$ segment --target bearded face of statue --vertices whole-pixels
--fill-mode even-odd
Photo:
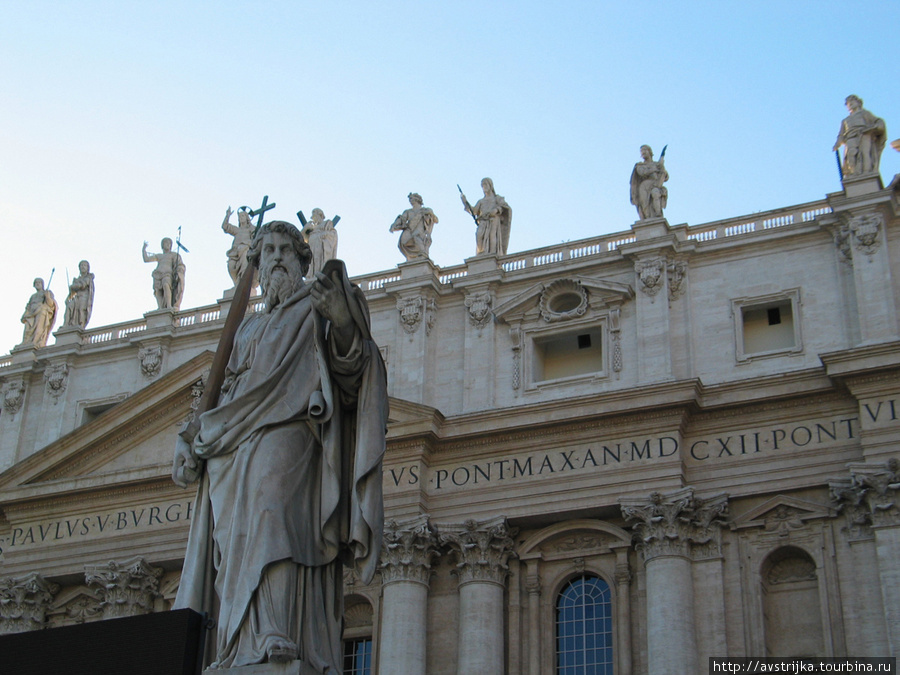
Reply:
[[[262,242],[260,258],[260,285],[264,292],[268,308],[272,309],[292,295],[302,284],[303,271],[301,262],[297,255],[292,239],[288,234],[277,232],[266,233]]]

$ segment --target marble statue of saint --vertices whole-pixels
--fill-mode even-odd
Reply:
[[[842,169],[844,176],[879,173],[880,160],[886,141],[886,127],[884,121],[863,108],[863,101],[855,95],[850,95],[844,101],[850,114],[842,121],[839,133],[833,150],[837,151],[842,144],[845,148]]]
[[[665,168],[663,156],[659,161],[653,161],[653,152],[649,145],[642,145],[640,149],[642,161],[635,164],[630,182],[631,203],[636,206],[640,220],[663,217],[663,211],[667,203],[667,189],[663,184],[668,180],[669,176]]]
[[[228,273],[236,287],[247,265],[247,255],[254,232],[254,228],[249,211],[245,208],[239,209],[238,214],[238,227],[230,224],[230,217],[233,212],[229,205],[222,226],[223,231],[233,237],[232,247],[227,251],[228,261]]]
[[[411,207],[399,215],[390,228],[390,232],[401,231],[398,247],[408,261],[428,258],[432,239],[431,235],[434,225],[439,221],[432,209],[423,206],[422,197],[416,193],[410,193],[408,197]]]
[[[36,292],[31,295],[21,319],[24,326],[22,346],[32,346],[36,348],[40,348],[45,346],[56,320],[58,306],[53,294],[49,289],[45,290],[43,278],[35,278],[33,285]]]
[[[337,254],[338,236],[332,220],[326,220],[323,211],[319,208],[314,208],[310,219],[304,227],[302,233],[312,252],[312,260],[308,273],[308,278],[314,278],[317,272],[321,271],[328,260],[335,259]]]
[[[469,204],[464,194],[460,193],[465,210],[472,215],[476,222],[476,254],[493,254],[506,255],[509,241],[512,214],[511,209],[503,197],[495,193],[492,179],[486,177],[480,182],[485,196],[473,206]]]
[[[90,272],[90,263],[86,260],[82,260],[79,264],[79,276],[74,278],[69,285],[69,293],[65,301],[64,327],[70,327],[85,328],[91,316],[94,294],[94,274]]]
[[[153,290],[159,309],[179,309],[184,290],[185,266],[180,254],[172,251],[173,241],[167,237],[161,240],[162,252],[157,254],[148,254],[147,249],[148,243],[144,241],[142,252],[144,262],[157,262],[157,266],[152,273],[153,283]]]
[[[217,407],[199,415],[192,438],[189,425],[178,436],[172,478],[182,487],[199,478],[200,483],[175,607],[207,611],[217,605],[215,668],[230,668],[270,662],[295,662],[301,673],[342,673],[342,567],[352,566],[368,584],[377,570],[383,526],[382,470],[387,414],[386,376],[383,362],[370,333],[368,307],[363,293],[349,281],[343,261],[331,260],[311,283],[303,282],[312,254],[296,226],[277,220],[262,226],[247,257],[258,268],[266,310],[246,315],[236,333]]]

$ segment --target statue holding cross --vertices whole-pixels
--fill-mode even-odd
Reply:
[[[376,572],[382,539],[382,468],[388,405],[384,364],[370,331],[368,308],[363,292],[350,282],[343,262],[331,259],[315,277],[307,273],[313,254],[296,225],[275,220],[256,228],[248,256],[249,264],[237,287],[196,416],[177,436],[172,479],[181,487],[200,482],[175,608],[189,607],[216,616],[211,669],[229,670],[255,665],[253,672],[320,674],[342,672],[342,579],[344,566],[353,567],[367,584]],[[249,295],[247,280],[257,267],[266,309],[244,315]]]

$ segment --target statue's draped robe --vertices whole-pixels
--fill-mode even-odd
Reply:
[[[645,219],[662,217],[661,209],[666,207],[667,201],[667,189],[663,184],[669,177],[667,171],[661,167],[658,161],[649,160],[635,164],[630,181],[630,187],[631,203],[636,206],[639,214],[639,219]],[[652,193],[653,189],[658,189],[660,198],[660,211],[656,212],[652,200]]]
[[[506,255],[507,251],[511,227],[511,209],[503,197],[495,194],[486,195],[471,208],[477,222],[476,237],[476,254],[493,254]]]
[[[340,671],[342,600],[341,562],[353,565],[367,582],[374,574],[380,550],[383,515],[381,461],[384,452],[387,403],[384,366],[376,346],[369,337],[367,309],[361,291],[351,285],[339,263],[357,333],[349,353],[341,358],[325,332],[325,322],[312,307],[308,285],[270,313],[248,315],[238,330],[226,375],[235,377],[228,389],[228,378],[218,407],[202,415],[195,450],[206,462],[175,607],[191,607],[199,611],[211,611],[209,556],[213,557],[218,610],[217,658],[222,666],[237,666],[265,660],[266,628],[271,617],[286,609],[293,617],[291,625],[277,634],[300,644],[300,658],[322,670],[326,664]],[[285,561],[298,570],[293,587],[283,588]],[[277,567],[281,570],[274,576],[266,578]]]

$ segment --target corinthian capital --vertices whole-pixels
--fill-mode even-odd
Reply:
[[[512,537],[517,531],[509,529],[505,517],[501,516],[484,521],[468,520],[461,524],[443,525],[439,527],[439,538],[441,543],[450,546],[456,557],[460,584],[472,581],[488,581],[504,585],[508,570],[508,560],[513,551],[514,542]]]
[[[41,629],[45,626],[46,614],[54,595],[59,591],[59,585],[45,580],[39,573],[33,572],[23,576],[0,578],[0,633],[6,634],[23,632]]]
[[[863,535],[869,527],[883,527],[900,525],[900,510],[897,505],[898,490],[900,490],[900,462],[895,457],[886,462],[873,464],[861,463],[852,463],[848,465],[850,477],[828,480],[833,503],[848,518],[848,528],[852,534]]]
[[[146,614],[151,612],[153,602],[159,595],[159,580],[163,573],[163,568],[151,567],[143,557],[136,557],[121,563],[112,561],[104,565],[86,566],[86,586],[95,588],[94,592],[100,597],[103,619]]]
[[[623,516],[634,528],[637,548],[646,560],[663,555],[675,555],[685,557],[712,557],[719,554],[721,526],[727,513],[727,495],[721,494],[708,499],[695,498],[692,488],[687,487],[667,494],[655,492],[645,499],[624,499],[620,501]]]
[[[385,523],[380,566],[383,584],[397,581],[416,581],[428,586],[432,561],[437,554],[437,538],[427,516],[423,515],[410,520],[402,521],[391,520]]]

